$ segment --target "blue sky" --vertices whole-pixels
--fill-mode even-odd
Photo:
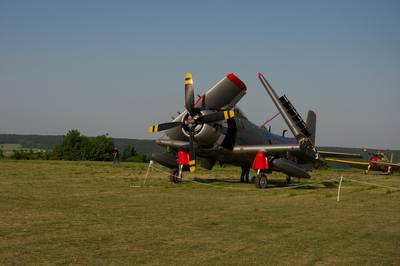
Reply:
[[[309,108],[317,113],[317,145],[387,148],[400,149],[400,2],[394,1],[80,1],[0,1],[0,133],[37,134],[64,134],[68,129],[75,128],[88,135],[110,134],[115,137],[138,138],[153,138],[145,131],[150,123],[167,121],[179,110],[183,109],[183,80],[185,72],[192,71],[197,93],[204,92],[227,73],[233,72],[247,84],[248,92],[239,105],[251,120],[260,123],[277,112],[257,79],[256,72],[263,72],[280,95],[285,93],[304,117]],[[285,127],[279,119],[272,123],[272,131],[281,132]]]

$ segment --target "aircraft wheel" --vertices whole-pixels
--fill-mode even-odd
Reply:
[[[258,175],[255,179],[255,185],[258,189],[259,188],[263,189],[267,187],[267,178],[265,174],[261,174],[263,175]]]
[[[254,180],[254,183],[256,188],[260,188],[260,176],[256,176]]]
[[[292,182],[291,177],[289,176],[286,177],[286,182],[287,184],[291,184]]]
[[[176,169],[172,169],[170,177],[170,181],[173,183],[180,183],[180,178],[178,177],[179,171],[179,170],[175,168]]]

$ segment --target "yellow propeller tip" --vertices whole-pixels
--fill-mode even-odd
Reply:
[[[150,126],[148,129],[149,133],[154,133],[158,131],[158,125],[152,125],[154,126]]]
[[[225,120],[227,120],[234,117],[234,111],[232,110],[226,110],[228,111],[224,111],[224,116]]]
[[[186,73],[185,78],[185,85],[191,85],[193,84],[192,75],[191,73]]]

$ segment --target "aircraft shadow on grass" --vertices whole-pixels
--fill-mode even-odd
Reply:
[[[339,185],[337,181],[324,181],[318,184],[303,184],[299,181],[297,181],[293,180],[291,184],[288,184],[285,180],[271,179],[269,180],[268,181],[268,188],[281,188],[286,187],[294,189],[300,189],[304,190],[308,189],[329,188],[335,188]],[[194,177],[193,181],[204,184],[222,185],[226,184],[237,185],[244,184],[237,180],[232,179],[206,178],[202,179],[204,178]],[[250,181],[250,182],[246,184],[250,184],[255,183]]]

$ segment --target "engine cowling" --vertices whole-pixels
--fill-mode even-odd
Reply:
[[[194,138],[197,143],[201,145],[208,145],[221,144],[226,134],[227,128],[227,121],[221,121],[210,123],[204,123],[200,121],[196,120],[197,116],[191,117],[188,113],[182,117],[182,122],[186,123],[182,128],[182,132],[189,140],[189,125],[194,127]],[[202,110],[199,114],[206,115],[215,112],[210,110]]]

